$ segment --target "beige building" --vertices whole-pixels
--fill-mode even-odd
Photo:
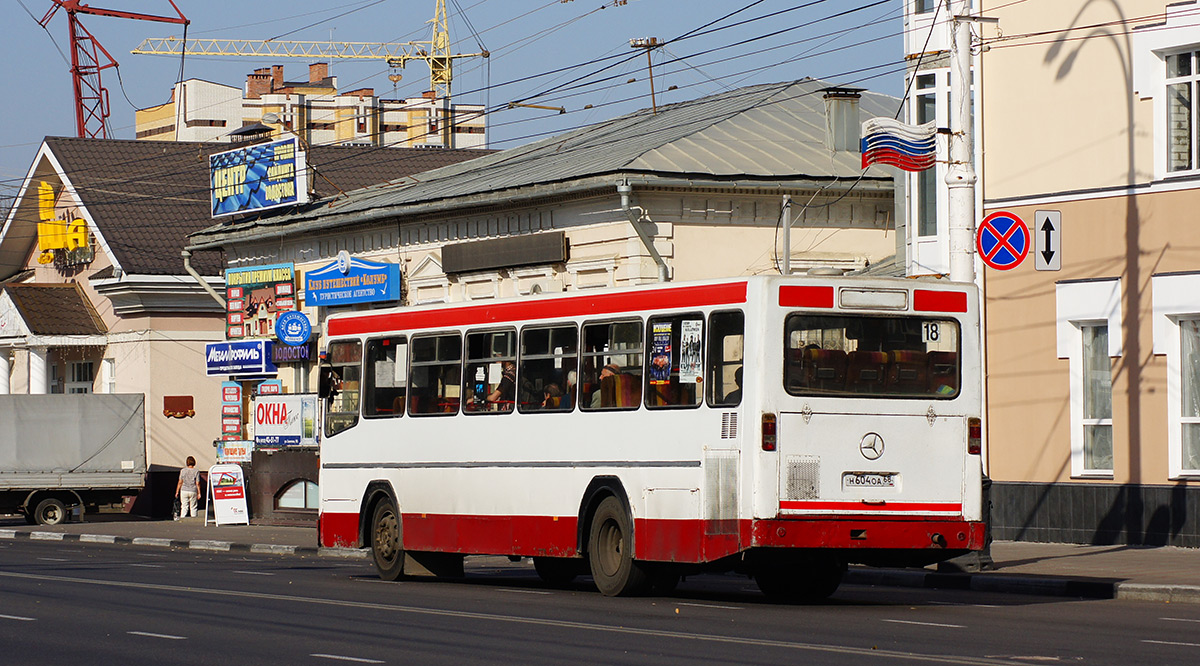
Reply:
[[[365,145],[395,147],[427,147],[486,148],[486,124],[482,105],[452,104],[429,93],[417,98],[387,99],[376,95],[372,88],[339,91],[336,77],[329,74],[328,63],[312,63],[308,69],[308,79],[286,82],[282,65],[258,69],[248,75],[243,89],[196,79],[185,80],[174,87],[169,103],[135,111],[136,135],[138,139],[172,141],[233,141],[241,128],[267,123],[276,133],[293,132],[308,145]]]
[[[1200,253],[1188,227],[1200,200],[1196,96],[1200,78],[1200,7],[1197,3],[1131,0],[1096,3],[975,1],[974,11],[999,20],[999,30],[976,26],[985,46],[975,58],[976,143],[982,202],[976,221],[1001,210],[1016,214],[1027,224],[1030,239],[1025,260],[1010,270],[980,269],[985,307],[986,466],[994,483],[992,519],[995,538],[1092,543],[1200,545]],[[922,38],[941,2],[919,1],[909,5],[909,44]]]

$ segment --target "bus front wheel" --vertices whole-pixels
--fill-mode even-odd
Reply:
[[[606,596],[626,596],[644,593],[650,587],[651,579],[644,565],[634,560],[632,546],[633,526],[631,517],[627,514],[621,502],[615,497],[610,496],[602,501],[596,511],[590,527],[588,545],[588,558],[593,579],[600,592]]]
[[[394,502],[389,498],[385,498],[377,504],[373,513],[371,538],[372,557],[381,579],[389,581],[398,580],[403,573],[404,556],[400,517]]]

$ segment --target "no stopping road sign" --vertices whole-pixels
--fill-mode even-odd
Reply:
[[[981,258],[986,265],[997,270],[1009,270],[1018,266],[1026,257],[1030,249],[1031,239],[1028,227],[1017,215],[1006,211],[998,211],[986,217],[981,223],[977,231],[976,245]]]

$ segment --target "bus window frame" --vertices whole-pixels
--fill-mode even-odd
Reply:
[[[410,335],[409,340],[409,348],[408,371],[409,384],[407,392],[407,399],[412,400],[412,383],[414,375],[414,368],[420,367],[449,366],[449,362],[441,361],[419,362],[415,361],[416,341],[428,338],[436,338],[453,336],[458,338],[458,348],[459,352],[457,362],[460,379],[456,384],[460,393],[453,410],[445,411],[423,411],[419,412],[412,410],[410,404],[406,410],[409,416],[414,418],[437,417],[444,417],[457,415],[461,410],[462,397],[461,392],[462,383],[461,378],[463,373],[464,339],[463,331],[457,330],[444,330],[442,331],[425,331]],[[443,383],[444,387],[450,384]]]
[[[461,337],[462,351],[460,362],[460,411],[465,415],[471,416],[482,415],[497,415],[510,414],[516,411],[516,399],[519,388],[519,340],[516,327],[511,326],[475,328],[464,330]],[[513,375],[513,403],[509,409],[467,409],[468,381],[468,366],[473,363],[500,363],[502,373],[504,361],[510,361],[514,364]],[[474,358],[469,356],[469,337],[477,335],[492,335],[498,333],[507,333],[512,335],[512,356],[490,356]],[[494,390],[487,381],[489,395]]]
[[[560,407],[548,409],[541,407],[523,407],[518,399],[517,411],[524,413],[569,413],[574,411],[578,391],[581,357],[581,326],[575,322],[567,322],[527,324],[518,331],[516,352],[517,356],[517,377],[523,377],[526,373],[523,365],[526,360],[547,360],[564,359],[573,357],[574,361],[573,367],[561,370],[565,381],[559,386],[561,393]],[[554,354],[552,346],[548,354],[526,355],[523,350],[526,332],[543,330],[550,331],[555,329],[572,329],[575,334],[575,349],[571,356]],[[571,372],[576,372],[575,391],[569,391],[566,380]],[[518,383],[517,391],[519,397],[521,388]],[[548,342],[553,342],[553,336],[549,336]]]
[[[701,324],[700,355],[701,380],[696,395],[699,399],[691,403],[683,403],[651,404],[652,393],[662,396],[657,384],[651,384],[649,369],[652,355],[650,351],[645,351],[643,362],[644,368],[642,382],[642,402],[648,410],[674,410],[698,408],[705,403],[703,381],[705,365],[705,350],[708,322],[703,312],[699,311],[677,312],[669,314],[651,314],[646,317],[645,326],[645,336],[643,340],[643,349],[647,348],[647,343],[651,341],[654,321],[677,320],[681,323],[685,320],[699,320]],[[667,386],[677,390],[683,384],[678,381],[678,365],[671,363]],[[677,338],[681,337],[682,330],[676,331],[673,325],[671,343],[673,347],[671,354],[672,361],[679,357],[679,351],[674,348]]]
[[[740,308],[732,308],[712,311],[708,314],[705,333],[705,381],[709,384],[705,389],[705,402],[710,408],[721,409],[735,408],[741,405],[744,388],[746,384],[745,372],[746,360],[746,317],[745,310]],[[712,392],[716,389],[718,382],[714,375],[715,371],[723,372],[726,365],[734,365],[726,362],[723,353],[720,362],[720,367],[716,367],[716,362],[713,357],[713,349],[711,345],[715,343],[712,336],[715,328],[712,322],[715,316],[738,314],[741,318],[741,359],[738,365],[742,372],[742,383],[734,390],[738,391],[738,399],[733,402],[716,401]],[[723,398],[730,394],[726,393]],[[723,380],[719,383],[724,384]]]
[[[322,429],[323,437],[334,437],[357,426],[361,420],[363,369],[363,344],[361,339],[351,338],[330,341],[326,348],[326,359],[321,365],[320,374],[329,373],[327,378],[329,392],[323,399],[324,423]],[[358,386],[355,390],[357,397],[354,407],[354,411],[344,411],[332,412],[330,408],[335,398],[344,392],[343,387],[347,380],[344,371],[339,372],[338,368],[357,368],[359,375],[358,380]],[[358,358],[357,363],[345,363],[335,364],[332,360],[334,355],[328,351],[340,345],[349,345],[356,346]],[[330,414],[352,414],[353,416],[349,423],[334,432],[330,430],[331,424],[335,423],[338,419],[330,419]],[[335,374],[337,378],[335,387],[332,378]]]
[[[609,350],[598,352],[586,352],[586,336],[585,329],[590,326],[604,326],[616,324],[634,324],[639,332],[641,346],[636,353],[642,357],[638,364],[639,374],[637,381],[638,389],[640,394],[645,370],[646,356],[645,317],[636,315],[603,318],[583,321],[580,325],[580,333],[579,386],[584,386],[585,358],[601,358],[620,355],[627,356],[634,355],[628,350]],[[590,397],[585,407],[581,391],[579,403],[581,411],[593,413],[621,411],[636,411],[642,407],[642,395],[630,406],[590,407]],[[599,375],[606,363],[601,363],[595,369],[596,378],[595,389],[592,394],[601,390],[600,386]],[[621,366],[623,370],[634,366]]]
[[[362,388],[360,394],[360,409],[361,417],[368,420],[399,418],[405,415],[407,411],[408,395],[407,375],[408,365],[408,342],[409,336],[402,334],[388,334],[364,339],[362,362],[363,367]],[[374,385],[375,372],[373,367],[368,367],[369,354],[372,343],[377,343],[385,340],[392,340],[398,351],[401,345],[405,349],[404,358],[396,358],[395,363],[403,363],[406,370],[404,392],[400,410],[389,413],[382,412],[368,414],[366,407],[366,402],[363,398],[370,388],[373,402],[375,389],[379,388]]]

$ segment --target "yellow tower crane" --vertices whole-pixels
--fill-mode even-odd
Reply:
[[[490,56],[486,49],[478,53],[451,54],[444,0],[437,0],[434,17],[430,22],[434,26],[431,40],[387,43],[359,42],[212,39],[188,39],[186,43],[174,37],[145,39],[138,47],[132,50],[132,54],[262,57],[277,58],[282,57],[348,59],[382,59],[391,67],[403,68],[411,60],[423,60],[430,68],[430,89],[437,99],[447,100],[451,97],[452,63],[455,59]]]

